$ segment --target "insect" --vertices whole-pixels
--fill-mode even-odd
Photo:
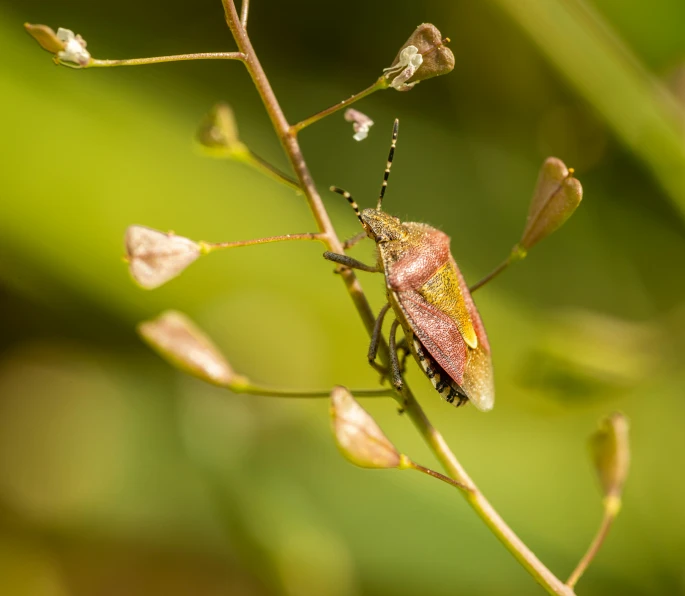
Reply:
[[[458,407],[470,400],[480,411],[488,411],[494,406],[494,388],[490,348],[485,330],[468,288],[450,251],[450,238],[443,232],[427,224],[401,221],[381,209],[395,151],[399,122],[395,119],[390,150],[376,208],[359,209],[351,194],[334,186],[331,190],[344,196],[353,208],[365,232],[346,243],[347,248],[367,236],[375,241],[377,249],[376,265],[368,265],[346,255],[329,252],[324,253],[325,258],[345,267],[384,274],[388,301],[380,311],[375,323],[368,355],[370,364],[384,374],[385,370],[376,360],[384,318],[391,308],[395,317],[390,330],[389,341],[392,383],[400,390],[403,384],[402,371],[398,350],[410,351],[438,393],[448,402]],[[396,336],[399,325],[403,329],[404,339],[397,343]]]

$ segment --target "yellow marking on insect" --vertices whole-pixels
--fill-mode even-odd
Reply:
[[[478,348],[478,339],[459,285],[457,274],[452,263],[448,262],[437,270],[435,274],[418,290],[428,303],[434,306],[447,315],[454,321],[468,346],[473,349]]]

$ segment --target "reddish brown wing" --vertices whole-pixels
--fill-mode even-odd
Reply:
[[[464,371],[467,361],[467,346],[454,320],[437,308],[426,301],[418,292],[411,290],[395,292],[397,300],[405,315],[414,333],[434,360],[444,369],[457,384],[462,385],[464,376]]]

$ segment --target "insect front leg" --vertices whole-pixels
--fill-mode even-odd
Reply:
[[[323,255],[325,259],[339,264],[345,267],[370,272],[380,272],[381,270],[377,264],[373,265],[368,265],[346,255],[326,251]]]
[[[354,246],[364,239],[368,237],[366,231],[363,231],[348,239],[343,242],[343,248],[346,250]]]
[[[389,345],[391,368],[392,382],[395,388],[399,391],[403,388],[403,382],[399,359],[397,353],[396,332],[400,322],[396,319],[394,320],[390,330],[389,341]]]

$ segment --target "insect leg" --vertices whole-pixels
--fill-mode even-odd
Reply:
[[[367,233],[363,230],[362,232],[343,242],[343,249],[347,249],[352,247],[359,243],[360,241],[368,237]]]
[[[377,354],[381,336],[383,321],[390,307],[390,303],[387,303],[380,311],[375,323],[372,334],[368,352],[368,360],[371,366],[382,375],[382,379],[387,376],[387,369],[378,363],[376,361]]]
[[[328,260],[342,265],[349,268],[370,272],[380,272],[378,265],[373,265],[373,266],[365,264],[349,256],[327,251],[322,256]]]
[[[403,381],[397,352],[396,337],[397,329],[399,325],[399,321],[396,319],[394,320],[390,330],[389,341],[389,346],[391,366],[392,382],[397,390],[401,390],[403,386]]]
[[[402,351],[402,356],[400,360],[400,370],[403,376],[406,369],[406,362],[411,352],[406,337],[403,337],[397,345],[397,352]]]

